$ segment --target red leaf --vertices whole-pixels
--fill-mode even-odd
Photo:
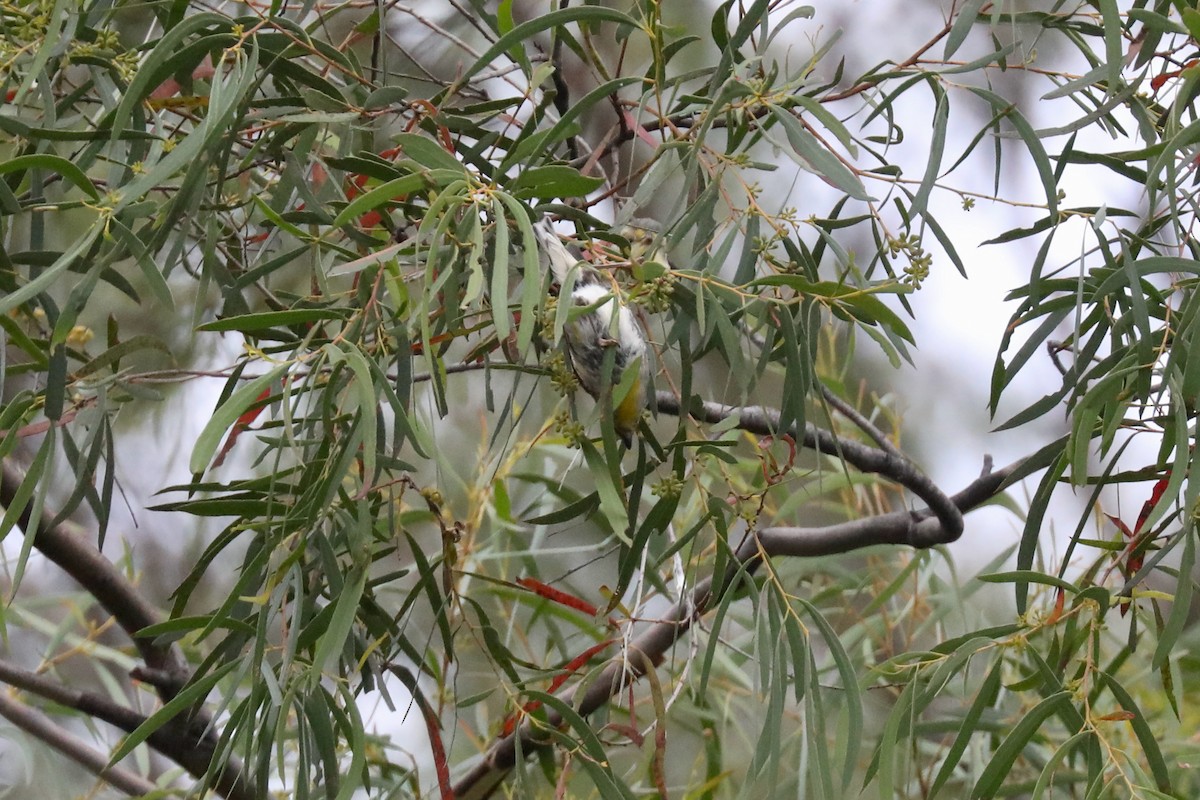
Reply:
[[[181,85],[173,78],[167,78],[149,94],[149,100],[161,100],[172,97],[181,91]],[[209,79],[216,74],[210,56],[206,55],[193,72],[192,77],[196,79]]]
[[[1109,514],[1105,514],[1124,535],[1128,539],[1134,538],[1135,534],[1118,517]]]
[[[450,776],[447,755],[440,733],[440,727],[438,718],[423,696],[416,694],[414,699],[421,711],[425,722],[430,743],[438,781],[440,797],[444,800],[454,800],[455,796],[450,781]]]
[[[1124,710],[1118,711],[1096,717],[1096,719],[1104,721],[1129,721],[1135,719],[1136,715],[1134,713]]]
[[[1157,505],[1161,499],[1167,487],[1172,472],[1168,469],[1160,479],[1156,482],[1149,499],[1144,503],[1138,518],[1135,530],[1141,534],[1143,525],[1153,510]]]
[[[645,129],[628,110],[622,112],[626,126],[633,131],[635,135],[652,148],[657,148],[659,143],[650,132]]]
[[[598,615],[598,609],[593,605],[581,599],[532,578],[519,578],[516,583],[541,597],[593,616]]]
[[[589,662],[591,658],[612,644],[614,640],[607,640],[588,648],[563,666],[563,671],[552,680],[548,688],[548,692],[554,692],[573,674]]]
[[[372,210],[360,216],[358,221],[361,228],[367,229],[374,228],[382,222],[383,218],[381,214],[377,211]]]
[[[254,404],[236,420],[219,452],[213,462],[213,467],[220,466],[240,435],[253,423],[266,407],[265,402],[270,396],[272,390],[268,387],[263,389],[256,399]]]
[[[1065,607],[1065,592],[1061,587],[1056,590],[1056,599],[1054,609],[1046,620],[1046,624],[1054,624],[1061,618]]]
[[[1186,63],[1183,68],[1174,71],[1166,72],[1152,78],[1150,84],[1152,91],[1157,91],[1167,80],[1178,77],[1187,69],[1200,63],[1200,61],[1193,59]]]
[[[570,677],[583,667],[597,654],[614,643],[615,640],[606,640],[590,647],[569,661],[552,680],[546,690],[551,693],[557,691]],[[520,718],[539,709],[542,705],[541,701],[532,701],[523,705],[518,712],[509,715],[505,720],[502,726],[503,735],[507,736],[513,732]]]

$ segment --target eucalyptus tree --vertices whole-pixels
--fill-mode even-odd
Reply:
[[[1196,283],[1197,11],[1180,2],[1094,3],[1037,12],[981,0],[953,3],[919,47],[858,69],[814,8],[759,0],[700,8],[686,3],[209,4],[35,1],[4,6],[0,285],[0,448],[8,585],[0,715],[125,795],[204,789],[221,796],[674,797],[1195,796],[1187,716],[1195,533]],[[930,279],[1012,253],[1031,253],[992,372],[990,407],[999,428],[1029,430],[1027,454],[1006,465],[974,452],[979,471],[943,486],[902,446],[897,412],[913,362],[921,290]],[[952,559],[985,542],[967,512],[990,502],[1011,512],[1011,547],[965,576]],[[584,319],[627,319],[647,342],[635,370],[616,362],[620,331],[596,326],[590,365],[568,341]],[[1022,373],[1057,365],[1044,397],[1014,413],[1004,404]],[[904,429],[936,438],[943,421],[916,407]],[[549,274],[547,241],[583,266]],[[613,411],[644,397],[634,436]],[[603,288],[581,304],[570,285],[584,273]],[[1050,514],[1064,494],[1081,501],[1078,521]],[[865,4],[852,10],[855,25],[882,24]],[[78,585],[47,584],[48,561]],[[1080,206],[1064,187],[1101,187]],[[583,366],[608,376],[578,392]]]

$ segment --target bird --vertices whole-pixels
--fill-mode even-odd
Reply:
[[[656,220],[645,218],[632,218],[622,227],[620,234],[630,242],[630,260],[636,264],[641,262],[661,260],[661,250],[662,228]]]
[[[571,364],[580,385],[594,400],[600,400],[604,386],[616,387],[621,384],[628,370],[635,370],[629,390],[613,407],[613,428],[625,446],[631,448],[646,401],[646,341],[639,322],[625,303],[616,286],[605,280],[599,272],[571,252],[547,220],[543,219],[533,226],[541,258],[561,288],[570,285],[571,302],[577,307],[592,309],[569,319],[564,330],[564,340]],[[604,375],[605,356],[610,349],[614,350],[611,376]],[[569,277],[574,270],[574,283]]]

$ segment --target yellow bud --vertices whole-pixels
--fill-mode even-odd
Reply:
[[[94,333],[90,328],[80,325],[76,325],[70,331],[67,336],[67,344],[74,347],[81,347],[85,345],[94,338]]]

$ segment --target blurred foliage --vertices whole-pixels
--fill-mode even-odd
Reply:
[[[845,521],[907,507],[895,485],[735,426],[648,412],[632,452],[623,450],[603,408],[578,393],[558,351],[568,314],[540,266],[531,225],[552,216],[636,310],[653,343],[652,384],[681,397],[778,408],[782,429],[818,422],[850,440],[867,436],[823,402],[820,384],[889,426],[890,408],[863,398],[846,370],[862,343],[904,368],[912,345],[910,297],[935,270],[968,271],[962,243],[940,213],[945,197],[1033,207],[1041,217],[991,238],[994,248],[1028,238],[1039,246],[992,374],[993,413],[1016,375],[1049,350],[1063,381],[1004,427],[1066,412],[1070,434],[1036,446],[1022,473],[1041,471],[1010,571],[1001,558],[973,577],[958,576],[944,550],[775,561],[722,602],[644,685],[555,733],[562,746],[514,772],[515,796],[692,797],[1194,797],[1193,600],[1196,408],[1200,393],[1195,229],[1200,13],[1184,2],[1100,2],[1043,11],[965,0],[919,53],[849,76],[811,7],[754,0],[675,19],[668,3],[383,5],[126,3],[33,1],[0,5],[0,353],[0,455],[28,468],[0,529],[9,533],[24,507],[87,515],[102,543],[125,469],[114,454],[121,410],[156,400],[162,381],[196,378],[185,349],[226,338],[245,343],[235,361],[200,377],[225,386],[189,456],[193,482],[169,488],[157,508],[223,522],[150,635],[179,640],[220,718],[222,752],[243,758],[260,795],[401,797],[436,791],[438,767],[455,775],[516,717],[543,715],[561,678],[586,681],[636,625],[716,571],[757,527]],[[1044,545],[1050,499],[1067,483],[1100,510],[1103,489],[1130,483],[1140,515],[1084,516],[1062,552]],[[377,699],[402,713],[411,698],[438,745],[388,740],[363,719]],[[1138,208],[1070,204],[1060,189],[1068,170],[1104,186],[1141,188]],[[1057,127],[1041,128],[1003,92],[1001,76],[1023,70],[1055,110]],[[35,633],[54,616],[18,591],[30,544],[14,560],[8,635]],[[663,226],[648,249],[634,247],[619,223],[649,209]],[[1139,436],[1157,442],[1157,460],[1130,468],[1118,459]],[[419,28],[445,58],[407,54],[401,27]],[[138,316],[173,318],[195,338],[140,331]],[[787,206],[784,174],[815,187],[812,207]],[[41,630],[47,670],[77,640]],[[196,610],[192,593],[216,581],[225,601]],[[163,720],[158,716],[113,751],[124,757]],[[121,294],[137,314],[110,314],[102,292]],[[1011,195],[1023,170],[1033,169],[1035,197]],[[995,601],[992,583],[1015,592],[1016,614]],[[993,189],[979,193],[972,182],[990,158]],[[212,574],[229,551],[242,560],[235,573]],[[1063,261],[1055,237],[1085,242]],[[1063,61],[1033,66],[1038,48]]]

